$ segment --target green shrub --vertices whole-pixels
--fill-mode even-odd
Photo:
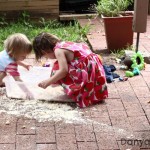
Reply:
[[[120,11],[126,11],[129,5],[133,3],[133,0],[98,0],[97,5],[95,5],[95,8],[96,10],[99,15],[103,15],[107,17],[114,17],[119,15]]]

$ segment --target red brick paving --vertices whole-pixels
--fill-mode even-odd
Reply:
[[[150,82],[149,78],[150,72],[150,65],[147,65],[145,70],[141,71],[141,75],[131,78],[125,82],[115,82],[108,85],[109,93],[109,97],[104,103],[94,106],[79,110],[83,113],[83,117],[88,118],[92,121],[87,124],[70,123],[66,123],[62,121],[56,122],[57,121],[38,122],[37,120],[20,117],[17,117],[3,113],[0,113],[0,150],[120,150],[125,150],[127,149],[138,150],[141,148],[150,150],[150,103],[148,103],[150,100]],[[106,48],[106,44],[104,32],[103,25],[101,21],[96,19],[91,21],[82,19],[83,20],[79,20],[81,25],[88,24],[90,21],[91,25],[90,33],[87,36],[90,43],[94,51],[99,53],[104,52]],[[150,52],[150,16],[148,16],[148,21],[147,32],[141,35],[139,47],[140,51],[145,51]],[[29,62],[33,62],[34,55],[32,55],[30,59],[26,60]],[[140,145],[136,140],[142,140],[143,144]],[[120,71],[121,76],[124,72]],[[136,41],[136,37],[135,35],[134,41]],[[105,55],[104,59],[108,57]],[[34,65],[38,65],[35,62]]]

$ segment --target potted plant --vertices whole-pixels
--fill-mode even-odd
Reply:
[[[133,0],[98,0],[97,4],[95,7],[97,12],[99,16],[101,16],[104,22],[104,26],[105,32],[106,37],[107,47],[109,51],[114,51],[120,49],[126,48],[128,46],[133,44],[133,33],[132,28],[133,10],[132,12],[126,11],[130,4],[131,5],[133,2]]]

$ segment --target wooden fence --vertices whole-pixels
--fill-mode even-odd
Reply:
[[[34,19],[38,19],[40,17],[48,18],[53,19],[58,19],[60,14],[59,7],[60,9],[59,2],[61,0],[0,0],[0,17],[4,15],[5,13],[6,17],[6,18],[15,19],[19,17],[22,13],[23,11],[27,11],[29,13],[30,17]],[[150,0],[149,1],[149,15],[150,13]]]
[[[16,18],[24,11],[30,12],[29,13],[31,17],[31,18],[46,17],[56,19],[59,17],[59,0],[0,0],[0,13],[1,15],[6,14],[7,18]]]

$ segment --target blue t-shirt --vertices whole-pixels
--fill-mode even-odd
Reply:
[[[6,50],[4,50],[0,52],[0,71],[5,71],[5,69],[9,64],[14,62],[14,61],[8,54]]]

